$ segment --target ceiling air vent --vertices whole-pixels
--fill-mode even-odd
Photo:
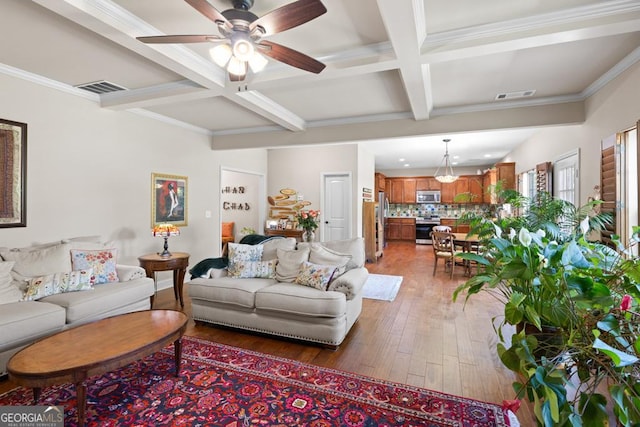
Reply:
[[[90,92],[98,94],[102,94],[119,91],[127,90],[127,88],[118,85],[107,81],[98,81],[90,83],[83,84],[75,86],[77,88],[89,91]]]
[[[530,97],[534,95],[535,94],[535,90],[524,90],[526,91],[521,91],[505,93],[501,93],[496,96],[495,100],[517,99],[518,98]]]

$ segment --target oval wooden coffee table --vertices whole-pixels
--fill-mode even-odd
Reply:
[[[8,377],[20,385],[33,388],[34,396],[34,404],[38,404],[41,388],[57,384],[72,383],[76,385],[78,412],[78,426],[84,426],[86,414],[86,380],[90,377],[112,371],[156,352],[173,342],[175,347],[175,375],[178,376],[181,360],[181,337],[186,329],[188,318],[183,312],[170,310],[146,310],[112,317],[66,330],[40,340],[26,347],[14,355],[7,364]]]

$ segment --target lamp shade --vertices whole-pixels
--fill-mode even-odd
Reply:
[[[153,228],[152,233],[154,237],[162,237],[177,236],[181,233],[178,227],[172,224],[158,224]]]

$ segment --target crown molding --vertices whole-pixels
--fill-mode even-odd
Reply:
[[[46,87],[61,91],[73,95],[99,103],[100,99],[99,95],[75,87],[55,80],[44,77],[40,75],[23,70],[4,64],[0,64],[0,73],[21,79]]]
[[[581,96],[585,99],[596,93],[606,85],[632,66],[640,60],[640,47],[637,48],[607,71],[584,90],[582,91]]]

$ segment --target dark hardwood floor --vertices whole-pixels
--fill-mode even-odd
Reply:
[[[464,308],[463,301],[453,302],[451,297],[454,289],[466,279],[462,268],[457,267],[452,280],[440,261],[436,275],[432,276],[434,259],[431,246],[417,245],[407,242],[389,242],[378,262],[365,265],[371,273],[399,275],[404,277],[397,299],[391,302],[364,299],[362,314],[341,346],[336,351],[309,344],[284,340],[190,322],[186,334],[192,336],[317,365],[361,374],[499,404],[505,399],[513,399],[514,395],[511,386],[515,376],[498,361],[495,349],[497,339],[492,327],[492,317],[501,314],[501,306],[487,294],[475,295]],[[180,309],[170,288],[159,292],[153,308]],[[518,414],[522,426],[534,426],[529,408],[523,404]],[[0,392],[14,388],[9,380],[0,382]],[[185,285],[185,313],[191,313],[190,301]]]

